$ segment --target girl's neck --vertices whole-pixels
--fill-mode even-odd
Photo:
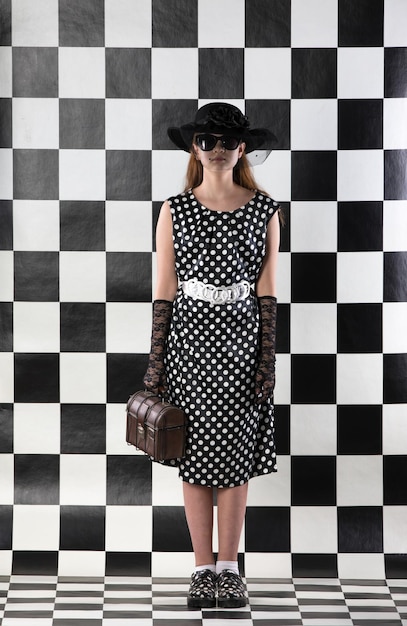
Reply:
[[[233,176],[230,175],[230,172],[218,172],[215,174],[211,172],[204,172],[203,179],[200,185],[196,188],[201,194],[207,198],[221,199],[227,197],[236,192],[239,187],[233,180]]]

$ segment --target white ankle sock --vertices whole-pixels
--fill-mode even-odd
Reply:
[[[224,569],[232,570],[234,572],[239,575],[238,561],[217,561],[216,566],[216,574],[220,574]]]
[[[216,568],[215,564],[211,563],[213,564],[208,564],[197,566],[195,568],[195,573],[200,571],[207,570],[207,569],[215,573],[216,572]]]

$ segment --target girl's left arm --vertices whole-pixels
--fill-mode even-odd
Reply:
[[[262,266],[256,284],[256,293],[258,297],[265,296],[272,296],[277,297],[277,261],[280,242],[280,226],[279,213],[277,210],[270,220],[267,228],[266,243],[266,251]]]

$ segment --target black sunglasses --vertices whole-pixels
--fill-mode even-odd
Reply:
[[[234,136],[225,135],[219,136],[214,135],[205,133],[206,134],[198,134],[195,139],[195,143],[199,146],[198,147],[204,151],[208,151],[213,150],[219,141],[221,141],[222,147],[228,150],[235,150],[241,142],[241,139]]]

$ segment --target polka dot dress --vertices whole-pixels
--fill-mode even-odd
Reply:
[[[174,303],[173,314],[166,350],[166,368],[170,401],[184,410],[188,419],[186,457],[165,463],[178,466],[180,477],[187,482],[207,486],[230,487],[244,484],[252,477],[276,471],[276,457],[274,443],[274,410],[271,399],[259,406],[255,402],[255,376],[258,359],[259,337],[259,313],[257,299],[252,291],[246,299],[232,303],[214,304],[188,296],[179,287]],[[245,280],[254,285],[260,270],[265,253],[267,224],[279,206],[272,199],[258,192],[247,204],[233,211],[219,211],[207,209],[189,191],[169,199],[172,216],[176,271],[180,282],[193,278],[217,286],[228,286]]]

